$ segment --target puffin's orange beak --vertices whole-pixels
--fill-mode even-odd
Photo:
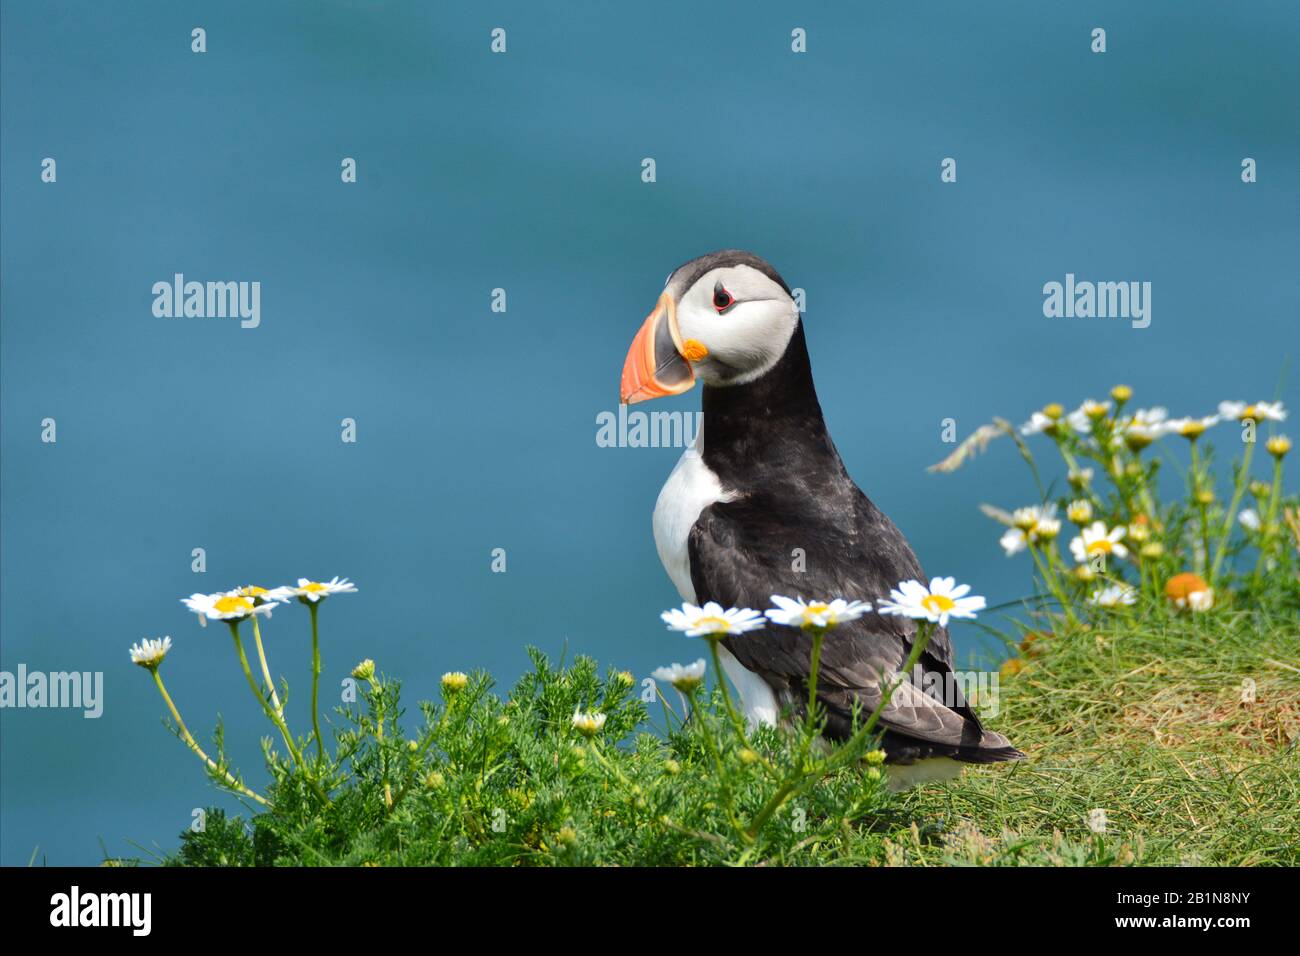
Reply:
[[[699,342],[682,343],[676,319],[676,303],[668,293],[664,292],[634,338],[623,367],[620,389],[620,401],[626,404],[683,393],[695,384],[695,374],[687,356],[696,361],[708,352]]]

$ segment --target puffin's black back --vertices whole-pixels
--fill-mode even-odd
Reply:
[[[689,538],[691,574],[697,602],[714,600],[725,606],[766,607],[772,593],[821,599],[840,598],[878,601],[902,580],[924,578],[918,561],[899,529],[853,484],[828,434],[815,388],[801,319],[783,356],[771,370],[749,384],[704,389],[703,459],[725,488],[739,494],[734,500],[715,503],[701,511]],[[828,714],[827,736],[836,739],[850,734],[855,700],[867,713],[879,702],[881,675],[899,672],[912,648],[914,621],[872,613],[831,630],[823,648],[817,693]],[[945,728],[889,726],[883,742],[890,762],[908,763],[927,756],[950,756],[969,761],[1009,760],[1021,755],[1000,735],[986,733],[951,678],[952,652],[946,629],[936,628],[918,666],[941,679],[931,696],[952,709],[939,712]],[[800,630],[770,626],[758,633],[726,639],[726,646],[741,664],[763,677],[777,692],[779,701],[801,715],[806,705],[811,639]],[[908,730],[954,741],[943,745],[907,734]],[[795,548],[804,551],[804,571],[795,571]],[[938,694],[946,689],[950,697],[946,703]]]

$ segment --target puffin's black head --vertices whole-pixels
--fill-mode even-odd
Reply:
[[[624,365],[621,382],[621,399],[625,404],[686,392],[698,378],[709,386],[723,387],[751,382],[768,372],[783,355],[799,322],[798,309],[784,280],[765,260],[742,250],[724,250],[704,255],[682,265],[669,276],[657,304],[636,335]]]

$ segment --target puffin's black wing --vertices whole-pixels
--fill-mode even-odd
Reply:
[[[772,594],[819,599],[845,598],[878,602],[904,579],[922,579],[920,567],[905,539],[888,518],[854,487],[852,495],[838,496],[840,513],[825,513],[826,496],[797,499],[754,492],[732,501],[712,504],[700,513],[688,540],[691,574],[698,604],[712,599],[725,606],[767,608]],[[952,678],[952,649],[946,630],[937,628],[918,664],[925,677],[899,686],[879,719],[886,732],[883,744],[891,762],[907,763],[931,755],[981,762],[1020,756],[1003,736],[985,731]],[[907,661],[916,629],[912,620],[872,613],[831,630],[823,647],[818,679],[818,697],[828,714],[826,736],[841,740],[851,734],[854,703],[868,715],[882,700],[882,675],[895,675]],[[725,647],[745,666],[771,684],[781,705],[802,716],[806,706],[812,639],[797,629],[770,625],[765,629],[725,640]]]

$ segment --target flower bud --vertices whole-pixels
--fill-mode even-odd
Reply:
[[[441,687],[444,695],[448,696],[455,695],[467,687],[469,680],[468,675],[462,672],[446,672],[441,678]]]
[[[1141,557],[1149,559],[1154,559],[1162,557],[1165,552],[1163,544],[1157,541],[1150,542],[1142,546],[1139,553]]]
[[[1093,516],[1093,509],[1091,503],[1086,500],[1076,500],[1069,504],[1067,510],[1067,515],[1070,521],[1078,525],[1082,526],[1090,522]]]

